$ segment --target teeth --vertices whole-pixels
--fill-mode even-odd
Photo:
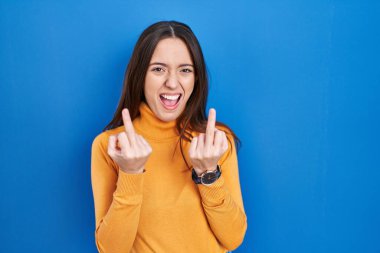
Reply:
[[[179,94],[177,95],[166,95],[162,94],[161,96],[165,98],[165,99],[172,100],[177,100],[178,99],[180,95]]]

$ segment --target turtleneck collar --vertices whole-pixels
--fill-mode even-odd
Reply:
[[[135,128],[142,132],[144,136],[150,139],[157,140],[171,139],[175,137],[179,137],[179,133],[177,132],[176,125],[176,120],[171,121],[169,122],[165,122],[159,119],[149,107],[145,102],[141,102],[139,108],[140,116],[136,118],[133,122]]]

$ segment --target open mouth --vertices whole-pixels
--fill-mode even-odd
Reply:
[[[181,97],[183,95],[179,94],[160,94],[160,100],[162,104],[166,109],[171,110],[175,109],[178,105]]]

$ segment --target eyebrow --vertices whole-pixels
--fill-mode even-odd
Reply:
[[[149,66],[154,65],[161,65],[165,67],[169,66],[168,65],[164,63],[158,62],[152,62],[154,63],[150,63]],[[180,64],[179,67],[183,67],[188,66],[193,67],[193,65],[191,64]]]

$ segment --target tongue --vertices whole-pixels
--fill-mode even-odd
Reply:
[[[177,100],[169,100],[165,98],[162,98],[163,103],[168,106],[174,106],[177,102]]]

